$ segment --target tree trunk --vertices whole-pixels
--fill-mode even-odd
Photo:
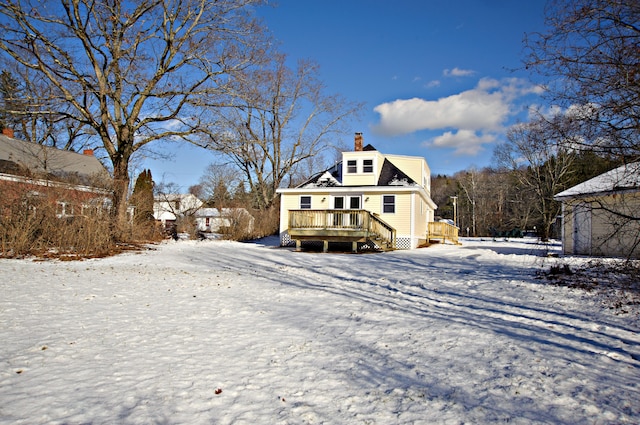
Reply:
[[[129,160],[119,153],[112,158],[114,167],[113,174],[113,208],[112,213],[114,237],[118,241],[125,240],[126,231],[128,226],[127,213],[127,208],[128,190],[130,181],[128,171]]]

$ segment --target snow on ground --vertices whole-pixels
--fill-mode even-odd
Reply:
[[[485,423],[620,424],[640,422],[640,344],[638,306],[630,306],[624,314],[603,306],[596,293],[551,285],[535,276],[535,270],[547,269],[556,259],[546,255],[559,252],[559,245],[541,245],[530,239],[511,241],[469,240],[461,246],[439,245],[419,250],[357,255],[349,254],[296,252],[267,243],[173,241],[154,246],[152,250],[76,262],[17,260],[0,260],[0,424],[481,424]]]

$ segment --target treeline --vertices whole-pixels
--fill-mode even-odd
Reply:
[[[431,189],[431,197],[437,205],[436,216],[445,219],[456,220],[461,236],[518,236],[527,233],[534,234],[544,240],[551,238],[559,238],[561,205],[552,198],[557,193],[605,172],[621,164],[623,160],[600,155],[592,151],[582,151],[564,155],[571,157],[571,166],[556,180],[554,174],[547,171],[554,168],[558,161],[557,157],[553,156],[546,162],[537,166],[521,166],[516,169],[497,166],[465,170],[450,176],[440,175],[432,176]]]

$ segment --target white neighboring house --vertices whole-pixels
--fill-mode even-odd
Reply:
[[[224,208],[220,209],[214,208],[200,208],[195,212],[196,227],[198,231],[209,233],[218,233],[223,228],[229,228],[240,225],[247,225],[247,232],[250,233],[253,229],[254,219],[245,208]]]
[[[613,257],[640,258],[640,162],[624,165],[595,177],[555,195],[554,199],[562,202],[562,231],[563,253],[568,254]]]
[[[160,223],[164,229],[169,229],[175,226],[177,218],[193,215],[202,207],[203,202],[193,194],[166,194],[165,195],[155,196],[154,201],[153,214],[156,221]]]

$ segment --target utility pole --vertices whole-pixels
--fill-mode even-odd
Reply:
[[[457,221],[457,196],[450,196],[450,197],[453,201],[453,218],[454,224],[456,227],[458,226]]]

